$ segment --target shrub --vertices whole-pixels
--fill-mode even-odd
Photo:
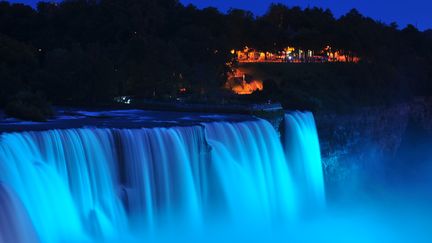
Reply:
[[[50,105],[42,95],[38,93],[34,93],[26,91],[23,91],[14,96],[7,104],[5,109],[5,113],[9,116],[17,118],[23,120],[42,122],[47,121],[48,118],[53,116],[53,111]]]

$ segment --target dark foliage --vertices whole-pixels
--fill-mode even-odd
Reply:
[[[430,95],[432,91],[432,40],[430,31],[421,32],[412,26],[400,29],[394,24],[387,25],[363,16],[354,9],[337,20],[329,10],[317,8],[292,8],[279,4],[271,5],[267,13],[259,18],[246,10],[232,9],[225,15],[212,7],[200,10],[192,6],[183,6],[176,0],[67,0],[61,3],[40,2],[35,9],[25,5],[0,2],[0,107],[4,106],[21,91],[40,92],[54,104],[98,104],[111,101],[115,95],[133,95],[147,98],[168,99],[176,96],[180,88],[186,88],[193,100],[208,100],[220,96],[227,69],[226,64],[231,58],[229,50],[249,45],[259,49],[278,50],[289,44],[304,48],[319,49],[327,45],[351,51],[362,58],[362,63],[357,66],[326,69],[319,67],[316,72],[309,73],[302,68],[281,79],[270,80],[265,83],[266,91],[253,94],[252,99],[265,100],[269,98],[282,101],[289,107],[295,106],[319,108],[330,104],[329,100],[334,99],[334,103],[368,104],[380,99],[389,99],[419,95]],[[323,103],[323,95],[328,96]]]
[[[9,116],[17,118],[24,120],[39,121],[37,122],[45,121],[54,114],[50,105],[44,98],[41,94],[37,93],[33,93],[26,91],[22,91],[12,98],[7,104],[5,109],[5,113]]]

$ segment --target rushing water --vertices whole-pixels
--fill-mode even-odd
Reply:
[[[238,122],[214,122],[185,127],[126,129],[90,128],[0,134],[0,242],[75,242],[123,239],[127,235],[147,236],[143,232],[150,234],[161,228],[183,226],[195,228],[204,228],[212,222],[235,226],[248,224],[257,226],[277,224],[281,222],[293,222],[305,207],[322,207],[325,203],[323,180],[318,140],[312,115],[308,113],[287,114],[285,128],[284,143],[282,143],[277,132],[267,121],[261,120]]]
[[[283,137],[286,157],[295,177],[296,185],[300,193],[299,197],[303,205],[309,205],[313,208],[317,207],[322,208],[325,206],[324,180],[322,170],[320,148],[319,140],[313,115],[309,112],[292,112],[285,115]]]

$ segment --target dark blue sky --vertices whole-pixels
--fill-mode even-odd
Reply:
[[[184,3],[192,3],[200,7],[214,6],[224,11],[232,7],[247,9],[252,11],[256,14],[261,14],[265,12],[269,4],[276,1],[287,4],[289,6],[300,6],[304,7],[311,6],[311,7],[315,6],[332,9],[331,10],[337,17],[347,12],[353,8],[357,8],[362,14],[387,23],[395,21],[402,27],[406,26],[406,24],[411,23],[418,26],[419,29],[432,28],[432,0],[180,0]]]
[[[416,25],[420,29],[432,28],[432,0],[180,0],[186,4],[191,3],[201,8],[209,6],[218,7],[221,11],[225,11],[232,7],[250,10],[259,15],[264,13],[270,3],[275,1],[287,4],[289,6],[300,6],[304,7],[311,6],[316,6],[326,8],[330,8],[336,16],[340,16],[353,8],[357,8],[360,12],[375,19],[388,23],[395,21],[402,27],[409,23]],[[34,5],[37,0],[12,0],[12,2],[22,2]]]

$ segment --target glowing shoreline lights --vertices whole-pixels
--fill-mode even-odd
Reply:
[[[264,88],[263,81],[254,79],[249,81],[246,77],[247,75],[239,70],[233,63],[235,62],[239,64],[256,63],[358,63],[361,59],[350,52],[351,51],[335,50],[332,47],[328,46],[319,51],[307,50],[303,50],[299,48],[289,47],[277,52],[261,51],[246,46],[243,50],[231,50],[231,54],[233,55],[233,62],[227,63],[228,67],[231,69],[228,75],[228,79],[225,85],[225,88],[238,95],[249,95],[256,91],[262,91]]]
[[[318,139],[312,114],[296,112],[286,115],[283,142],[274,128],[265,120],[255,120],[239,122],[214,122],[188,127],[150,128],[134,129],[88,128],[0,134],[0,242],[117,242],[121,240],[147,242],[158,236],[161,229],[190,227],[194,229],[202,229],[215,222],[238,227],[249,225],[266,226],[295,221],[304,209],[320,209],[326,205]]]
[[[338,49],[336,50],[330,46],[326,46],[321,50],[317,51],[311,50],[304,50],[300,48],[290,47],[285,48],[282,50],[274,52],[268,51],[262,51],[251,48],[246,46],[243,50],[231,50],[231,54],[234,55],[235,59],[238,63],[316,63],[335,62],[339,62],[358,63],[361,59],[350,51],[347,51]]]

